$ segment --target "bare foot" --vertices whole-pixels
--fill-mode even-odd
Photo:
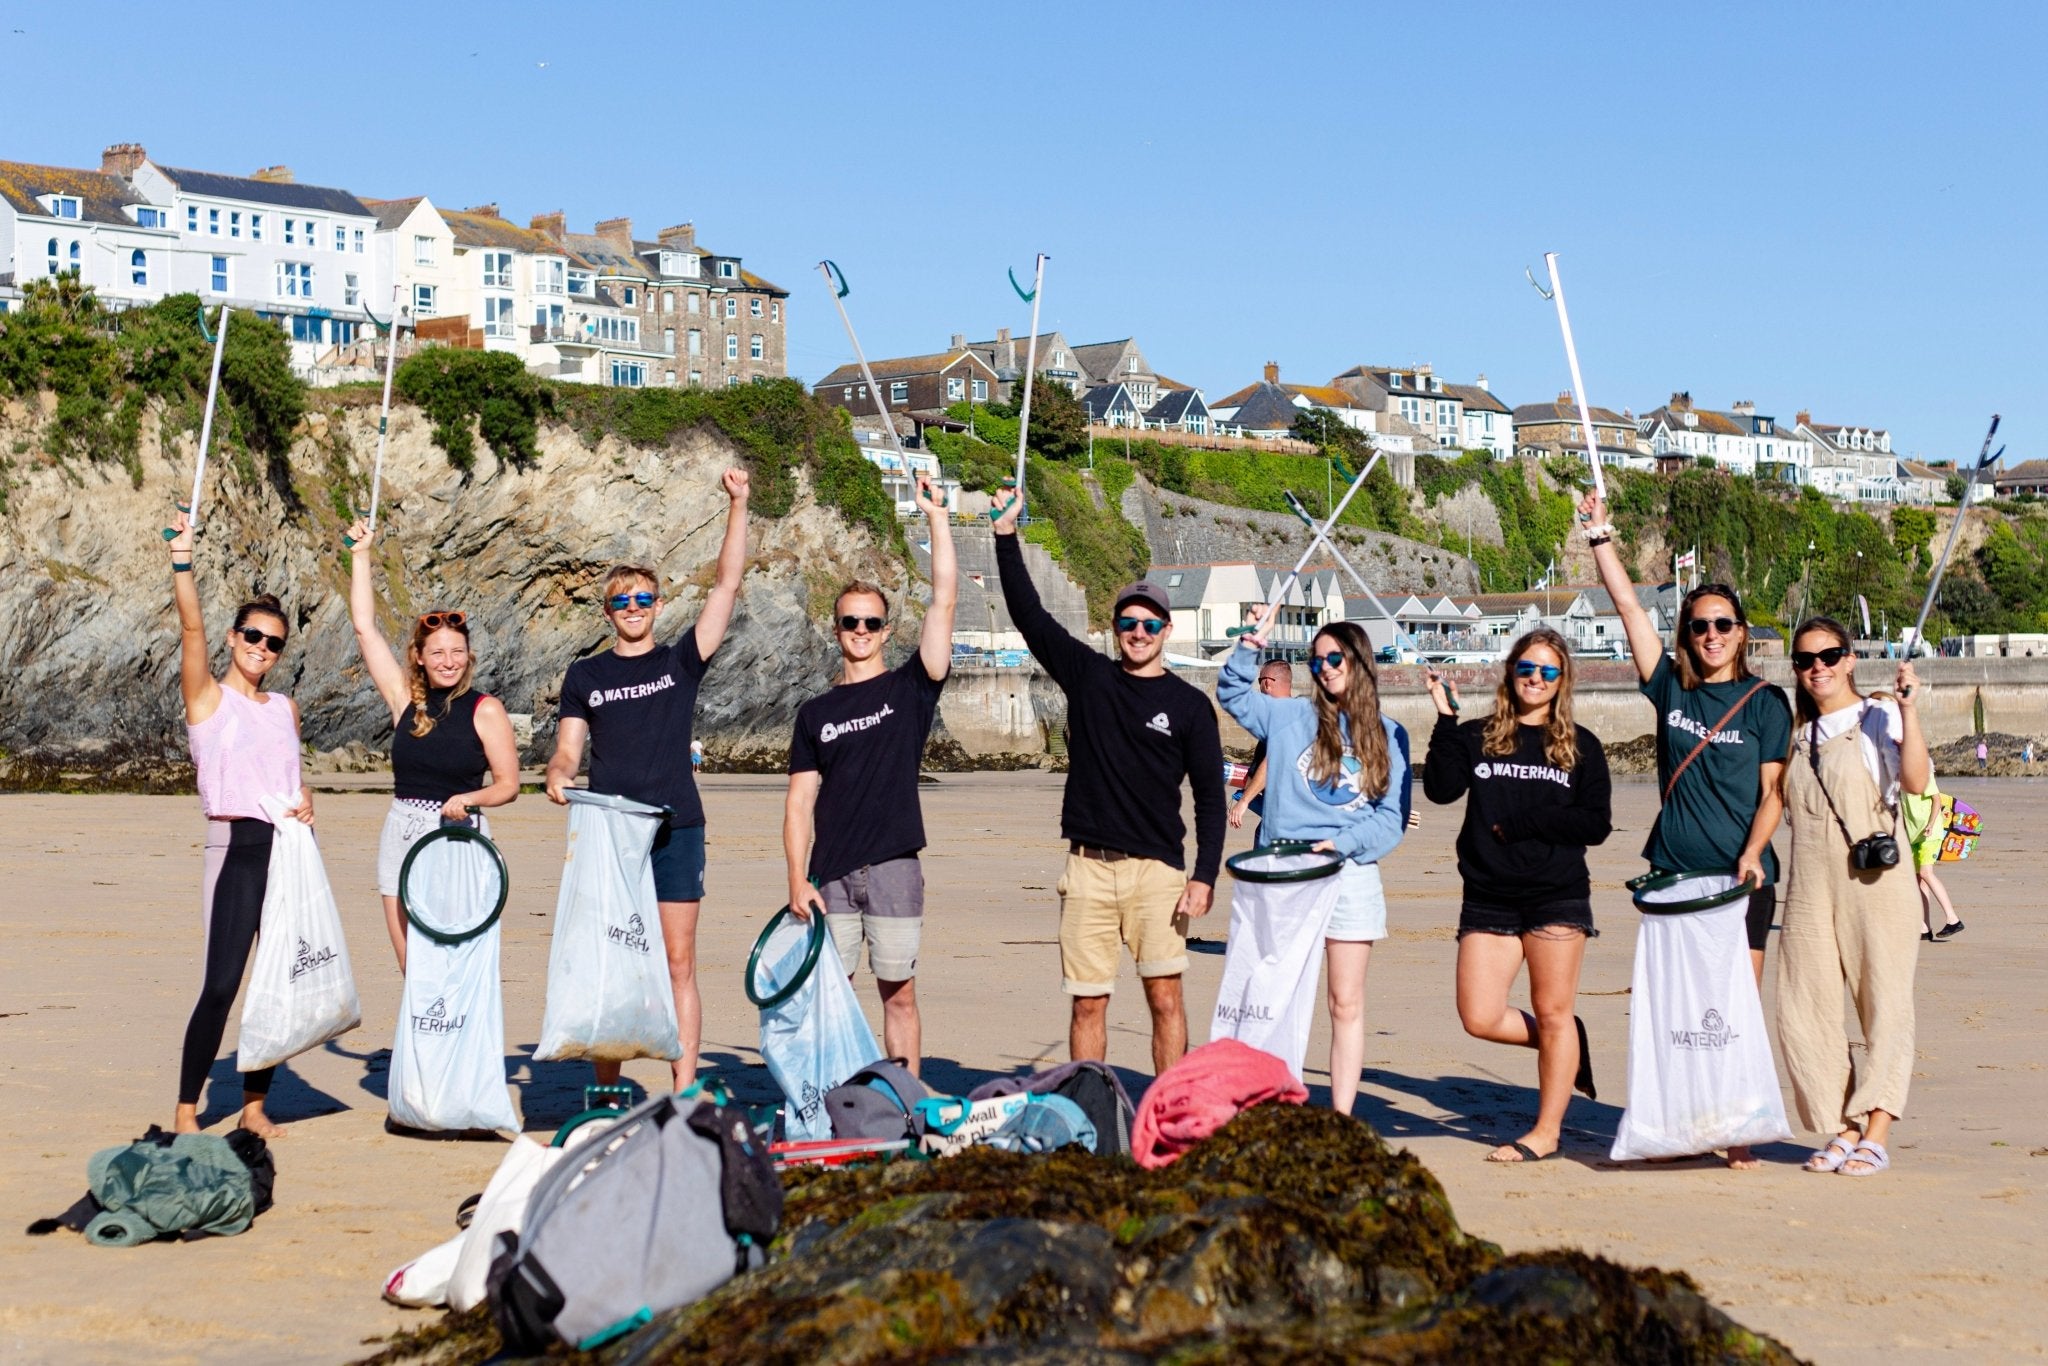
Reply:
[[[197,1105],[181,1103],[176,1106],[173,1130],[174,1134],[197,1133],[201,1131],[197,1116]]]
[[[267,1116],[261,1101],[246,1104],[240,1116],[239,1125],[267,1141],[282,1137],[286,1130]]]
[[[1732,1170],[1748,1170],[1760,1168],[1761,1162],[1753,1154],[1749,1146],[1733,1146],[1726,1150],[1726,1166]]]

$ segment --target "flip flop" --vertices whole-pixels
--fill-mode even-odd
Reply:
[[[1804,1170],[1818,1174],[1836,1173],[1853,1155],[1858,1145],[1837,1134],[1823,1148],[1812,1153],[1804,1165]]]
[[[1573,1087],[1590,1099],[1597,1099],[1593,1075],[1587,1031],[1582,1018],[1574,1017],[1580,1054]]]
[[[1890,1164],[1885,1145],[1866,1139],[1856,1145],[1839,1170],[1839,1174],[1851,1177],[1867,1177],[1876,1175],[1888,1169]],[[1861,1171],[1847,1171],[1847,1163],[1852,1161],[1866,1163],[1866,1169]]]
[[[1513,1141],[1503,1146],[1513,1149],[1520,1156],[1512,1162],[1491,1154],[1484,1160],[1501,1165],[1518,1165],[1525,1162],[1540,1162],[1555,1154],[1538,1154],[1525,1144],[1519,1141]]]

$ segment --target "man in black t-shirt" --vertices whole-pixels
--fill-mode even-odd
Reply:
[[[929,523],[933,592],[916,652],[894,670],[885,669],[884,649],[891,634],[888,598],[877,585],[857,580],[841,589],[834,606],[834,632],[843,660],[838,684],[799,707],[791,749],[784,826],[790,906],[799,916],[824,913],[848,976],[853,975],[865,940],[884,1009],[884,1045],[886,1056],[903,1059],[914,1076],[921,1065],[921,1026],[914,985],[923,913],[923,876],[917,852],[925,845],[918,786],[920,761],[950,664],[958,574],[947,509],[921,477],[914,496]]]
[[[607,574],[601,607],[616,636],[612,649],[571,662],[561,689],[557,745],[546,771],[547,796],[562,805],[582,763],[586,743],[590,750],[590,790],[668,808],[672,812],[655,841],[651,859],[683,1054],[671,1066],[677,1091],[694,1082],[701,1034],[701,1002],[696,979],[695,931],[704,890],[705,817],[692,772],[691,745],[697,689],[731,622],[745,562],[749,474],[738,467],[724,473],[721,484],[730,502],[713,584],[697,621],[667,646],[656,644],[655,626],[664,604],[654,568],[620,564]],[[617,1082],[619,1062],[595,1063],[600,1084]]]

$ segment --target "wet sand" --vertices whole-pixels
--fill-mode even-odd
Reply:
[[[1534,1055],[1467,1039],[1452,1008],[1458,808],[1424,808],[1424,824],[1384,866],[1394,931],[1375,952],[1369,985],[1367,1073],[1357,1112],[1432,1166],[1465,1228],[1514,1249],[1564,1245],[1690,1272],[1719,1305],[1817,1362],[1918,1359],[1951,1351],[1975,1361],[2043,1360],[2042,1268],[2048,1261],[2048,1100],[2039,1041],[2048,1023],[2048,919],[2026,830],[2048,822],[2048,785],[1962,779],[1952,789],[1985,812],[1994,832],[1971,861],[1944,870],[1969,932],[1922,952],[1918,993],[1919,1044],[1911,1111],[1895,1131],[1893,1171],[1863,1182],[1801,1173],[1805,1143],[1764,1149],[1762,1170],[1738,1173],[1710,1163],[1616,1167],[1606,1157],[1624,1097],[1627,991],[1637,920],[1622,889],[1655,806],[1651,785],[1618,788],[1616,837],[1594,855],[1599,938],[1588,952],[1580,1006],[1592,1036],[1601,1101],[1572,1100],[1562,1158],[1527,1168],[1482,1163],[1491,1145],[1522,1133],[1534,1111]],[[400,985],[373,888],[373,855],[386,798],[359,790],[318,798],[322,847],[347,925],[366,1022],[357,1032],[282,1069],[271,1109],[291,1130],[277,1145],[277,1206],[239,1237],[107,1251],[66,1232],[31,1240],[17,1231],[79,1196],[88,1155],[170,1119],[178,1049],[199,976],[200,823],[194,798],[0,797],[8,836],[0,853],[0,1067],[0,1359],[12,1361],[336,1362],[360,1355],[364,1339],[427,1320],[378,1298],[385,1274],[452,1232],[456,1202],[483,1187],[504,1145],[387,1136],[382,1089]],[[921,980],[929,1081],[944,1089],[1064,1059],[1066,1018],[1056,958],[1059,778],[1036,774],[962,774],[925,788],[929,914]],[[755,932],[782,899],[779,782],[771,778],[707,776],[712,871],[701,939],[707,1064],[747,1099],[772,1096],[739,976]],[[560,811],[529,796],[493,819],[515,879],[504,944],[508,1071],[530,1131],[543,1132],[578,1107],[586,1066],[532,1063],[564,830]],[[1149,1059],[1144,1008],[1127,963],[1111,1012],[1111,1058],[1137,1093]],[[1197,1043],[1220,975],[1226,910],[1216,911],[1187,980]],[[222,1133],[240,1098],[231,1057],[213,1070],[203,1117]],[[666,1065],[637,1061],[627,1076],[660,1085]],[[879,1008],[864,972],[860,994],[879,1035]],[[1312,1086],[1327,1042],[1320,1026],[1310,1048]]]

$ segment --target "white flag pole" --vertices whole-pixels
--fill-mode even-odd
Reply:
[[[192,488],[187,508],[188,527],[196,533],[200,527],[199,506],[217,400],[229,311],[228,305],[222,304],[211,367],[208,392],[202,423]],[[202,307],[200,318],[203,330],[205,313]]]
[[[1027,361],[1024,378],[1024,390],[1019,412],[1020,422],[1015,480],[1016,496],[1022,498],[1025,494],[1026,458],[1031,399],[1035,368],[1036,341],[1038,333],[1044,269],[1048,256],[1043,253],[1037,253],[1034,282],[1029,298],[1032,305],[1030,331],[1027,343]],[[1013,288],[1018,288],[1012,272],[1011,281]]]
[[[1575,399],[1580,419],[1585,450],[1591,471],[1595,492],[1604,502],[1605,490],[1596,438],[1558,269],[1558,253],[1548,252],[1545,257],[1551,288],[1548,295],[1554,303],[1563,337]]]

